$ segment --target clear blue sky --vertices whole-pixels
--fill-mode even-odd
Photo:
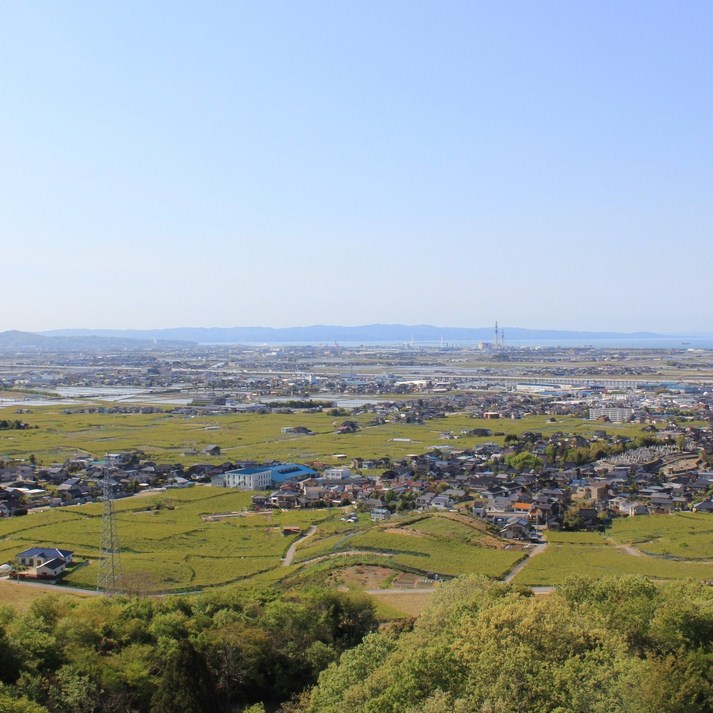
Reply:
[[[470,326],[502,325],[527,327],[665,331],[712,330],[710,290],[713,244],[713,5],[702,1],[424,1],[219,2],[60,2],[24,0],[0,5],[0,232],[3,306],[0,329],[99,328],[400,323]]]

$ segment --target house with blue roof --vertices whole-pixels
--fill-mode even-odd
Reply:
[[[259,490],[277,486],[289,480],[302,480],[314,476],[316,472],[304,465],[291,463],[268,466],[245,467],[227,471],[222,475],[223,486],[251,490]]]
[[[52,560],[61,559],[65,564],[71,564],[74,552],[62,549],[47,547],[33,547],[18,554],[16,557],[23,565],[31,567],[38,567]]]

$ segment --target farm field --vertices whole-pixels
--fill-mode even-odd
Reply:
[[[713,579],[713,560],[703,561],[676,561],[644,555],[638,555],[617,547],[580,544],[552,543],[543,553],[531,558],[514,579],[514,584],[530,586],[557,585],[570,575],[581,575],[595,577],[614,576],[634,574],[660,579],[685,579],[708,580]]]
[[[344,532],[325,532],[325,536],[314,541],[306,539],[304,547],[298,547],[297,552],[300,561],[342,552],[375,552],[388,554],[390,564],[443,575],[453,575],[469,573],[481,573],[493,577],[502,577],[523,555],[521,548],[514,545],[508,545],[487,533],[476,523],[460,517],[445,515],[413,516],[402,521],[393,521],[367,529],[353,526]]]
[[[547,531],[546,536],[547,543],[589,544],[594,545],[607,546],[608,543],[604,535],[595,532],[563,531]]]
[[[548,547],[545,551],[530,560],[514,579],[515,583],[532,586],[560,584],[571,573],[598,577],[607,575],[636,574],[663,579],[713,579],[713,519],[710,515],[686,512],[680,513],[616,519],[605,533],[569,532],[547,532]]]
[[[661,516],[638,517],[615,520],[611,529],[607,534],[616,543],[635,546],[644,553],[670,556],[679,559],[695,560],[708,559],[713,561],[713,517],[704,513],[685,512]]]
[[[297,512],[275,512],[268,515],[249,515],[212,522],[205,522],[201,516],[208,513],[241,511],[250,504],[250,494],[239,491],[215,489],[206,486],[167,492],[148,497],[128,498],[116,502],[117,524],[122,551],[122,569],[129,579],[140,575],[149,589],[166,590],[196,589],[235,581],[278,567],[280,560],[293,538],[283,536],[282,527],[305,527],[333,515],[327,511]],[[36,544],[72,549],[77,559],[85,560],[88,564],[77,568],[65,578],[66,583],[81,587],[96,587],[96,565],[100,536],[102,504],[92,504],[36,513],[0,522],[0,560],[9,561],[20,551]]]
[[[241,513],[250,503],[250,493],[200,486],[188,489],[168,491],[151,496],[122,499],[116,502],[117,526],[122,550],[121,563],[128,586],[145,591],[176,591],[193,590],[239,582],[272,583],[294,575],[301,562],[318,557],[361,551],[363,560],[380,560],[393,568],[450,575],[477,572],[499,577],[523,555],[518,549],[506,549],[502,542],[469,524],[437,515],[404,518],[402,528],[397,518],[388,527],[374,526],[365,515],[357,525],[340,521],[341,510],[274,511],[269,513]],[[100,503],[35,513],[0,521],[0,561],[11,561],[19,551],[38,545],[71,549],[82,563],[66,576],[64,583],[82,588],[96,587],[102,507]],[[282,557],[297,535],[283,536],[283,527],[297,527],[304,533],[312,524],[317,526],[316,544],[309,538],[294,565],[282,567]],[[241,515],[212,521],[202,519],[205,514],[237,512]]]
[[[371,598],[375,601],[377,617],[382,620],[388,620],[399,619],[409,617],[417,617],[428,603],[431,601],[432,593],[399,593],[388,593],[370,594]]]
[[[228,414],[213,416],[190,416],[167,413],[143,414],[65,413],[65,406],[37,406],[22,418],[33,428],[0,432],[0,459],[26,458],[33,453],[41,463],[61,462],[79,453],[101,458],[108,452],[139,450],[159,462],[180,462],[187,464],[206,461],[209,457],[202,454],[201,450],[212,443],[221,447],[223,455],[213,458],[218,462],[243,459],[296,461],[321,460],[332,463],[336,456],[399,459],[408,454],[425,452],[429,447],[449,445],[460,448],[469,448],[486,441],[502,442],[505,436],[479,437],[462,436],[461,432],[483,427],[504,434],[519,434],[530,429],[546,434],[561,431],[591,434],[596,430],[605,430],[613,435],[636,436],[642,433],[637,424],[603,424],[569,417],[548,424],[546,416],[533,416],[518,420],[497,420],[475,419],[462,412],[419,424],[389,423],[369,427],[372,416],[367,413],[349,418],[360,423],[360,430],[352,434],[336,434],[336,427],[345,419],[325,413],[261,414]],[[281,428],[303,426],[313,431],[315,435],[282,434]],[[0,419],[17,418],[14,407],[0,408]],[[439,438],[442,431],[451,431],[459,438],[445,442]],[[198,455],[182,455],[190,450],[197,451]]]
[[[376,525],[363,513],[357,523],[341,521],[342,509],[246,513],[251,493],[201,486],[116,501],[117,523],[122,549],[122,566],[129,589],[139,591],[189,591],[230,584],[247,587],[326,582],[331,586],[357,586],[332,573],[351,567],[384,568],[397,576],[399,571],[448,576],[478,572],[501,579],[524,555],[524,549],[493,537],[482,524],[451,512],[400,516]],[[547,550],[528,560],[513,581],[524,586],[557,585],[570,574],[598,576],[634,573],[661,579],[713,579],[713,517],[688,513],[617,520],[607,533],[549,532]],[[66,576],[66,584],[89,589],[95,588],[102,508],[101,503],[46,511],[0,521],[0,562],[12,561],[17,553],[36,544],[72,549],[81,564]],[[314,524],[316,533],[298,544],[293,565],[283,566],[282,558],[297,535],[283,536],[283,527],[294,527],[304,533]],[[207,522],[204,515],[235,512],[240,515]],[[361,588],[372,589],[390,584],[364,582]],[[380,606],[397,606],[388,598]]]

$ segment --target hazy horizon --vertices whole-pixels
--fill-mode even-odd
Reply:
[[[88,333],[107,333],[111,332],[142,333],[192,331],[222,331],[259,330],[288,332],[292,331],[322,329],[327,330],[368,330],[369,328],[401,330],[441,330],[454,333],[460,331],[478,332],[494,334],[495,325],[474,325],[463,327],[452,325],[388,323],[376,323],[366,324],[326,324],[322,323],[295,325],[276,327],[269,325],[233,325],[224,327],[212,325],[184,325],[171,327],[123,328],[97,327],[69,327],[44,330],[16,330],[35,334]],[[573,328],[569,329],[550,329],[546,327],[527,327],[497,324],[501,334],[548,333],[606,335],[668,337],[675,338],[688,336],[705,338],[713,337],[713,332],[700,329],[687,331],[670,332],[651,330],[590,330]]]
[[[703,295],[713,257],[713,97],[705,89],[713,80],[712,5],[660,2],[574,4],[558,0],[530,3],[411,2],[305,3],[189,2],[48,4],[30,0],[0,8],[0,161],[0,233],[5,303],[0,328],[39,332],[54,329],[160,329],[196,325],[356,325],[380,323],[472,325],[519,324],[531,329],[676,333],[704,332],[712,314]]]

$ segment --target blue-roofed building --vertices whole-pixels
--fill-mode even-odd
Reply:
[[[289,480],[302,480],[314,476],[316,472],[304,465],[291,463],[268,466],[258,466],[241,468],[225,472],[222,477],[224,487],[231,487],[252,490],[259,490],[277,486]]]
[[[48,547],[33,547],[18,554],[17,558],[22,564],[27,566],[36,567],[54,559],[61,558],[67,564],[72,563],[73,552],[61,549]]]

